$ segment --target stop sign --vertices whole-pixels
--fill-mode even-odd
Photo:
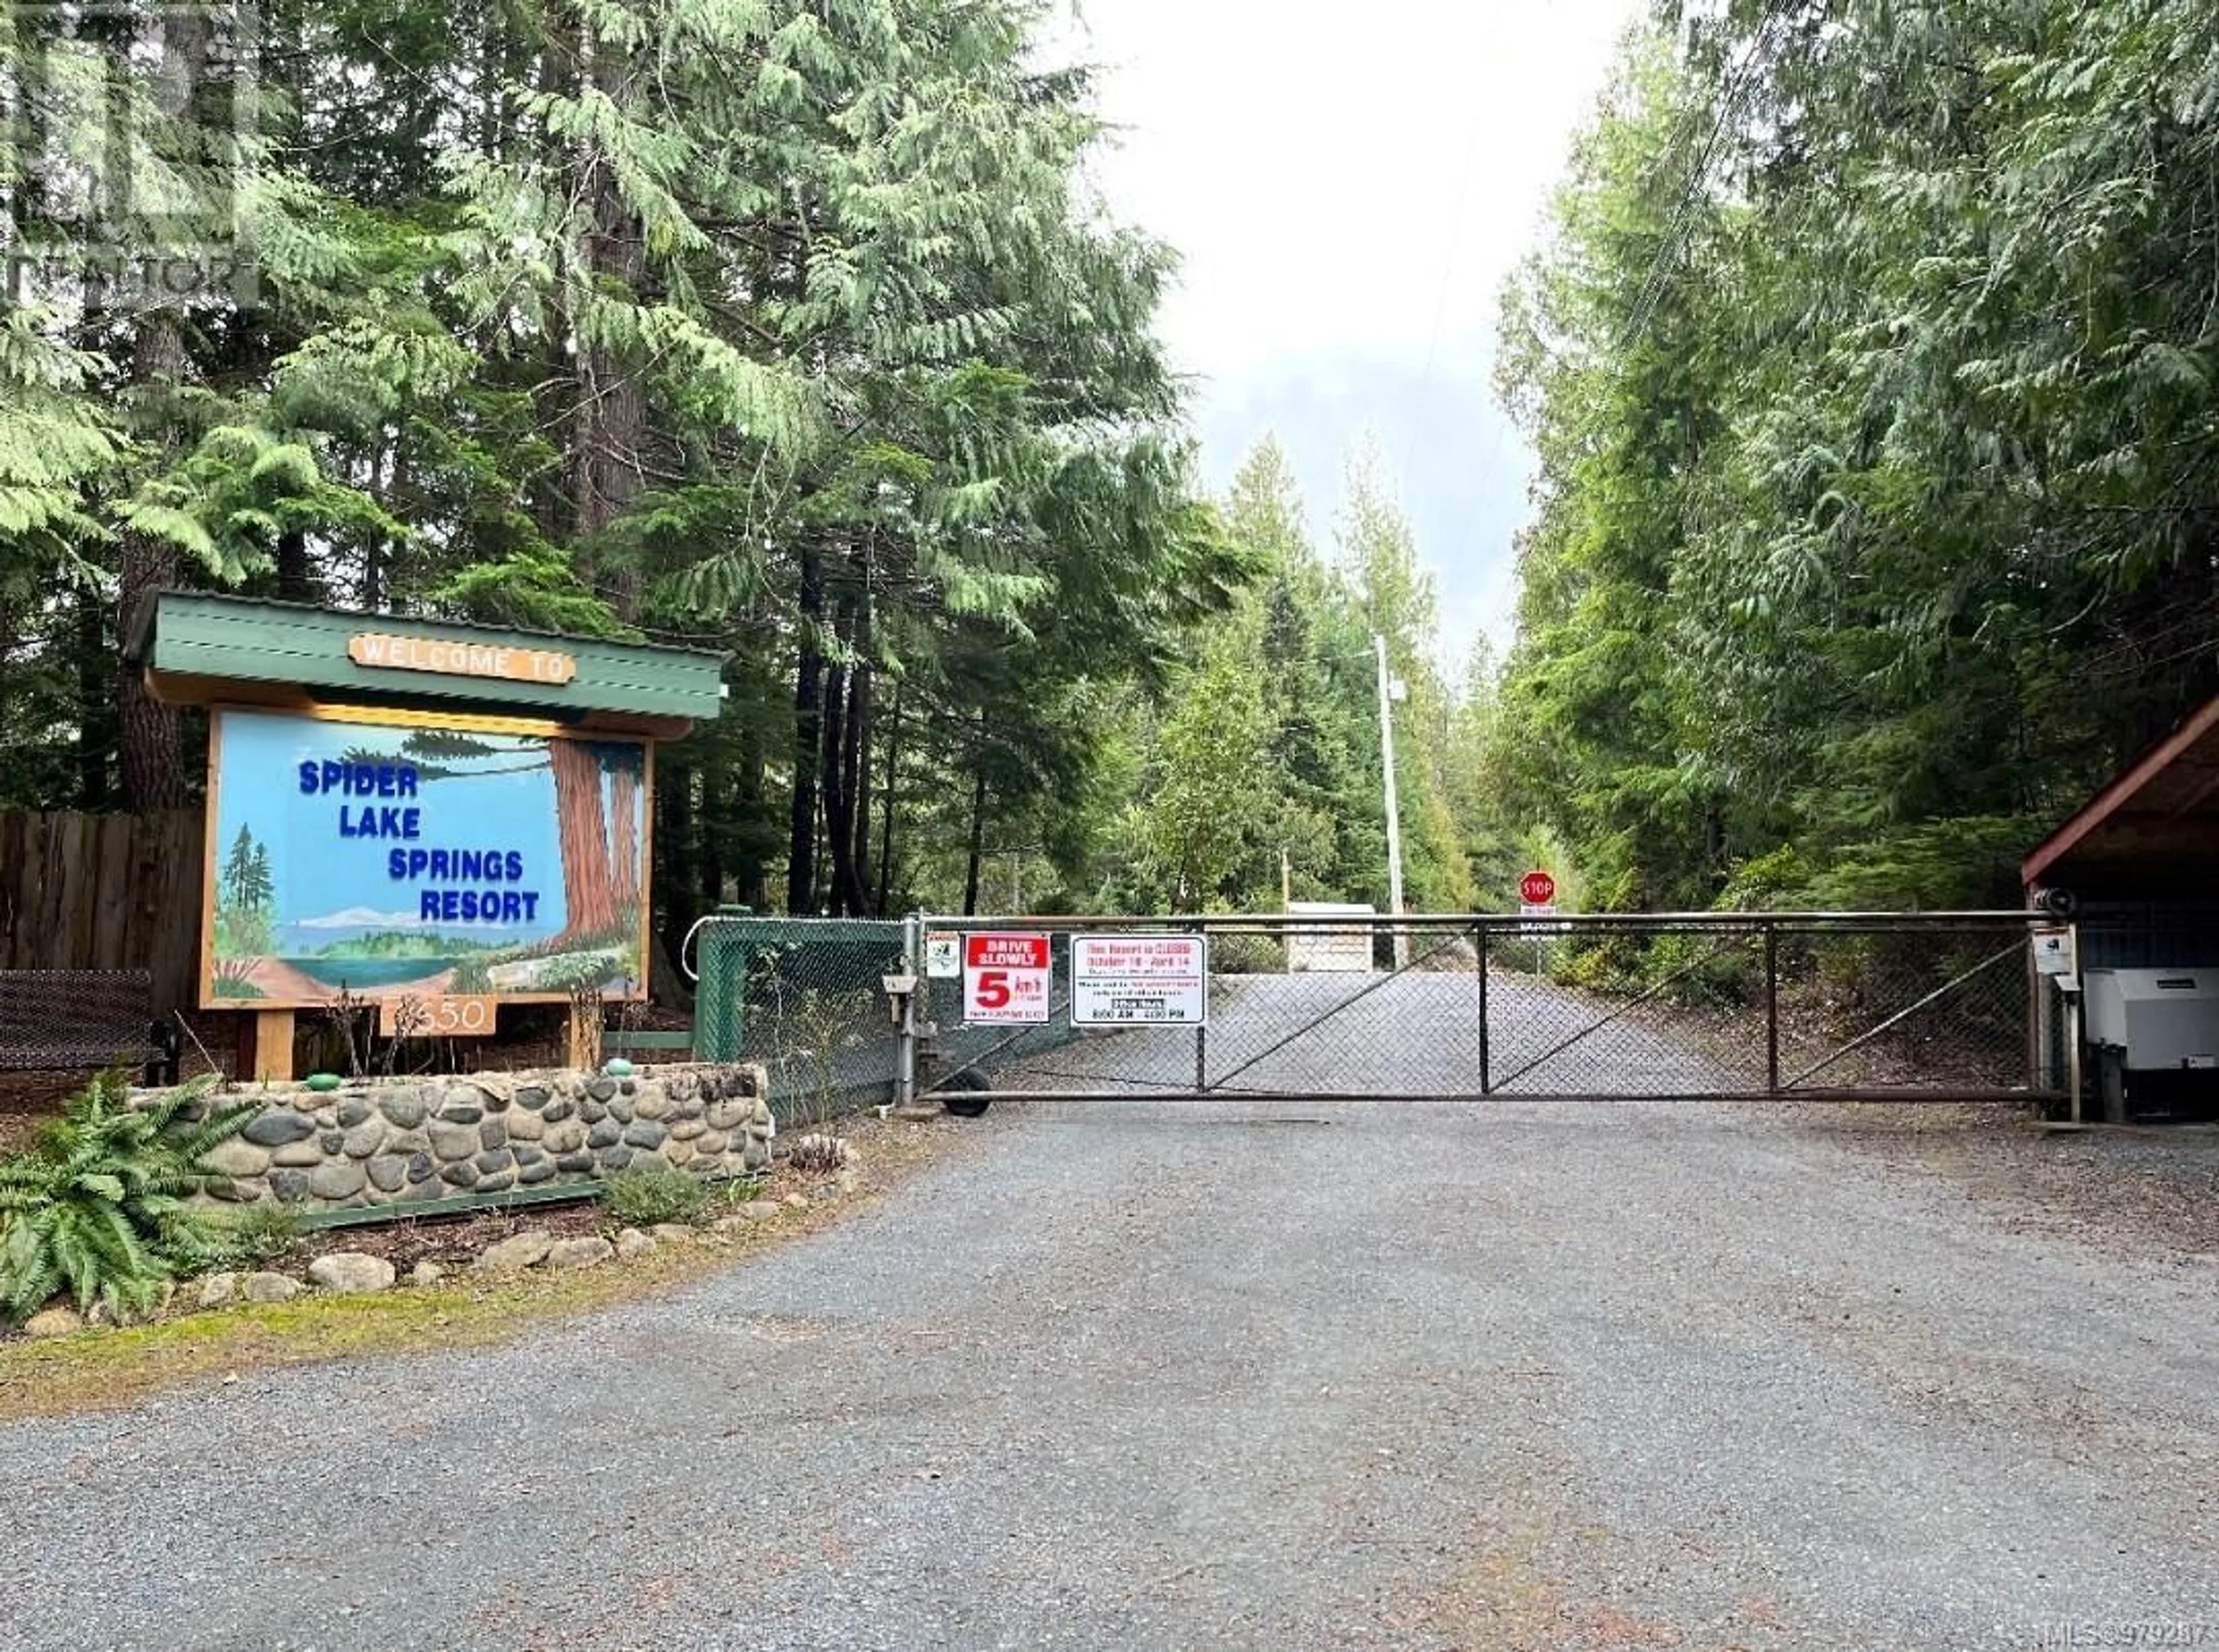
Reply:
[[[1557,891],[1556,879],[1546,871],[1535,870],[1526,873],[1520,880],[1520,890],[1521,902],[1530,905],[1545,905],[1553,903]]]

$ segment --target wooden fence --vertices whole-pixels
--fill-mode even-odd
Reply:
[[[152,972],[154,1011],[193,1009],[196,989],[204,832],[202,811],[197,809],[145,815],[0,812],[0,969],[146,968]]]

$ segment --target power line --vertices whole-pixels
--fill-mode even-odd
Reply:
[[[1752,84],[1752,71],[1764,55],[1774,26],[1784,16],[1786,0],[1768,0],[1749,51],[1734,72],[1720,98],[1719,110],[1699,158],[1692,168],[1661,243],[1647,273],[1620,345],[1626,348],[1638,342],[1644,332],[1664,285],[1666,267],[1675,258],[1694,204],[1704,189],[1719,146],[1729,125],[1738,116],[1744,98]]]

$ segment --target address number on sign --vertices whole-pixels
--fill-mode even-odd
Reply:
[[[445,995],[430,997],[387,997],[380,1002],[379,1029],[381,1036],[426,1038],[490,1036],[495,1031],[495,998],[490,996]]]

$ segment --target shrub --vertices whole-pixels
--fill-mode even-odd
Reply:
[[[813,1132],[799,1138],[789,1152],[786,1161],[793,1170],[806,1174],[832,1174],[846,1169],[849,1161],[850,1151],[847,1143],[837,1136]]]
[[[218,1265],[258,1264],[289,1256],[299,1248],[305,1231],[295,1207],[264,1202],[211,1215],[206,1226],[212,1262]]]
[[[706,1189],[697,1178],[668,1166],[647,1164],[630,1166],[610,1176],[603,1183],[603,1205],[612,1220],[623,1227],[649,1227],[667,1223],[690,1223],[699,1220],[709,1200]]]
[[[29,1151],[0,1162],[0,1314],[19,1321],[64,1289],[84,1312],[102,1302],[118,1315],[146,1312],[167,1282],[213,1260],[216,1253],[205,1222],[183,1202],[211,1179],[198,1166],[204,1154],[240,1130],[262,1110],[255,1102],[209,1110],[202,1102],[214,1080],[199,1080],[143,1109],[130,1106],[125,1071],[106,1071],[65,1104],[63,1115],[43,1128]]]

